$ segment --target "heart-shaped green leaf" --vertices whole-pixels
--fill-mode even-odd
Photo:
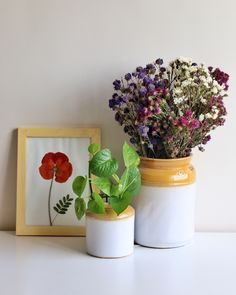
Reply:
[[[75,178],[72,185],[73,192],[79,197],[81,197],[84,191],[86,185],[87,179],[86,175],[85,177],[81,176],[79,176]]]
[[[95,143],[93,143],[89,145],[88,149],[89,153],[92,153],[90,154],[95,155],[100,149],[100,145]]]
[[[125,192],[129,192],[133,196],[138,193],[139,190],[141,185],[141,178],[139,170],[136,166],[133,166],[129,168],[126,168],[122,176],[121,175],[121,179],[120,183],[122,184],[123,189],[123,193]]]
[[[125,142],[123,146],[123,156],[125,165],[127,168],[133,166],[138,166],[140,162],[140,159],[136,151],[129,145]]]
[[[121,185],[123,184],[112,184],[111,189],[110,195],[112,196],[116,196],[119,197],[121,195],[123,186]]]
[[[99,177],[107,177],[112,175],[117,171],[118,167],[118,162],[117,160],[112,158],[111,151],[108,149],[103,149],[95,154],[93,158],[91,159],[90,164],[90,169],[91,173]]]
[[[105,209],[103,200],[99,194],[95,192],[93,192],[91,198],[88,203],[88,209],[92,211],[94,213],[101,214],[105,213]]]
[[[78,219],[79,221],[82,218],[85,213],[86,209],[86,205],[84,199],[82,198],[77,198],[75,201],[75,212]]]
[[[112,183],[111,182],[108,178],[102,177],[101,178],[97,178],[93,180],[92,179],[92,183],[96,185],[98,189],[99,189],[104,193],[109,196],[110,196],[111,188]]]
[[[132,201],[132,195],[131,193],[126,191],[123,195],[122,198],[120,198],[113,196],[110,197],[110,203],[112,207],[112,208],[117,214],[118,215],[124,211],[129,205]]]

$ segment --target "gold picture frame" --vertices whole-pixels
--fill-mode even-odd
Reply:
[[[71,200],[71,205],[66,214],[70,211],[69,219],[73,220],[72,224],[64,223],[66,216],[60,215],[57,217],[57,212],[53,212],[58,219],[63,217],[64,221],[60,221],[59,224],[46,224],[46,214],[42,209],[48,207],[48,213],[51,215],[50,205],[45,205],[45,191],[52,187],[53,179],[55,175],[51,178],[51,187],[47,181],[47,174],[45,180],[41,176],[43,171],[41,168],[43,162],[42,157],[46,150],[48,154],[62,154],[65,150],[69,151],[67,155],[71,153],[71,157],[77,158],[82,162],[81,167],[84,169],[82,173],[87,174],[86,168],[84,163],[88,162],[89,157],[88,152],[85,147],[92,143],[100,144],[101,140],[101,130],[98,128],[18,128],[18,144],[17,167],[17,198],[16,221],[16,235],[34,235],[57,236],[85,236],[85,226],[80,224],[76,225],[74,220],[75,212],[72,217],[73,202]],[[75,169],[79,169],[77,163],[70,174],[70,185],[65,185],[65,183],[54,185],[58,190],[62,188],[65,189],[71,188],[71,182],[76,175],[73,175]],[[52,190],[49,189],[49,195],[48,199],[50,200]],[[42,197],[43,207],[41,201],[41,195]],[[78,146],[78,155],[76,153]],[[79,153],[81,158],[78,158]],[[55,206],[56,201],[53,202]]]

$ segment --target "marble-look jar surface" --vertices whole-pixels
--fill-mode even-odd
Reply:
[[[191,162],[191,157],[175,159],[159,159],[141,158],[140,169],[142,180],[142,186],[139,195],[134,198],[133,205],[136,213],[135,224],[135,242],[144,246],[160,248],[169,248],[182,246],[188,243],[192,240],[194,233],[194,213],[195,209],[196,187],[196,174]]]
[[[97,214],[87,211],[86,216],[86,245],[88,254],[98,257],[105,258],[115,258],[127,256],[133,254],[134,242],[134,219],[135,213],[134,209],[130,206],[118,216],[109,205],[106,205],[104,214]]]

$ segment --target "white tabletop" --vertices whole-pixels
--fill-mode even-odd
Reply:
[[[0,295],[85,295],[89,294],[104,295],[108,294],[113,295],[129,294],[158,295],[236,295],[236,233],[196,233],[195,240],[191,245],[174,249],[152,249],[135,246],[134,255],[120,259],[101,259],[92,257],[86,254],[84,238],[72,237],[16,237],[13,232],[0,232]]]

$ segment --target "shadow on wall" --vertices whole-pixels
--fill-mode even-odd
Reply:
[[[0,218],[1,230],[11,230],[15,229],[16,201],[16,181],[17,159],[17,129],[14,129],[10,135],[9,147],[7,155],[5,173],[3,173],[4,180],[3,178],[2,196],[0,208]]]

